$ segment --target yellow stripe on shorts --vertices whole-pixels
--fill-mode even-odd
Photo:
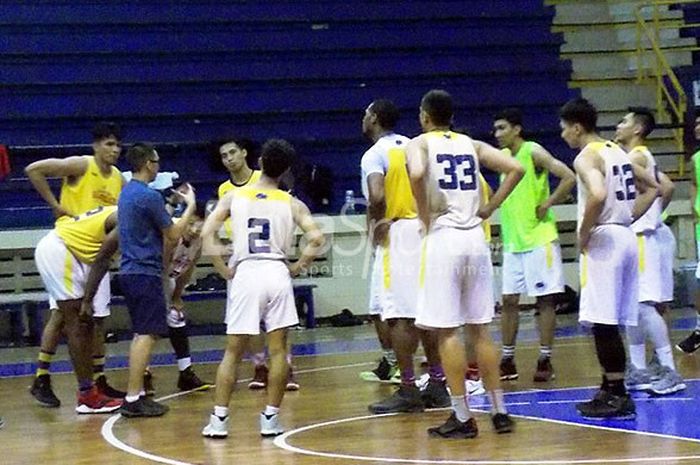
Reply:
[[[421,255],[419,273],[419,285],[421,288],[424,287],[426,270],[427,250],[427,235],[422,239],[421,250]]]
[[[386,290],[390,289],[391,285],[390,258],[389,248],[387,244],[387,246],[384,250],[383,258],[383,281],[384,289]]]
[[[550,242],[545,245],[545,251],[546,265],[547,269],[548,269],[552,268],[553,260],[553,250],[552,243]]]
[[[638,264],[639,272],[645,272],[645,238],[643,234],[637,234],[638,254]]]
[[[581,257],[581,267],[580,286],[581,288],[585,287],[585,286],[587,282],[587,272],[588,268],[587,261],[587,254],[584,252],[582,252]]]

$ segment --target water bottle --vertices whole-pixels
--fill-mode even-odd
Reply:
[[[356,210],[355,209],[355,196],[353,190],[345,190],[345,202],[343,208],[343,212],[346,214],[355,214]]]

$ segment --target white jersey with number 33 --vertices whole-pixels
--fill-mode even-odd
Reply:
[[[479,180],[479,164],[475,149],[471,139],[465,135],[449,131],[433,131],[425,135],[428,147],[428,198],[436,225],[462,229],[469,229],[480,225],[482,221],[477,215],[480,206],[481,192],[481,184]]]
[[[295,227],[291,206],[292,198],[290,194],[277,189],[257,189],[253,187],[244,187],[232,192],[231,209],[231,214],[233,238],[233,247],[236,264],[249,259],[262,259],[285,260],[289,253],[293,242]]]

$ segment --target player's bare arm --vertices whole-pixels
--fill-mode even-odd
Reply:
[[[374,245],[384,244],[389,230],[389,224],[385,217],[386,209],[385,186],[385,175],[376,172],[370,174],[367,178],[367,182],[369,197],[369,204],[367,209],[368,231]]]
[[[303,231],[306,244],[297,262],[294,263],[289,266],[291,276],[294,277],[307,270],[315,258],[321,253],[325,243],[324,235],[313,218],[307,206],[302,202],[296,198],[292,198],[292,211],[294,222]]]
[[[574,167],[577,173],[587,190],[588,195],[584,209],[584,213],[579,226],[579,245],[581,252],[586,249],[592,233],[603,210],[607,194],[605,184],[605,179],[602,167],[603,161],[599,153],[595,150],[590,148],[586,148],[577,156],[574,162]]]
[[[675,190],[675,185],[671,179],[664,173],[658,170],[659,195],[662,199],[662,210],[665,210],[671,202],[673,194]]]
[[[206,219],[203,226],[201,234],[202,240],[202,251],[203,255],[210,256],[215,269],[223,279],[229,280],[233,278],[234,271],[226,265],[223,259],[224,247],[218,239],[218,233],[225,221],[230,216],[230,212],[232,197],[234,192],[232,191],[222,197],[217,204],[215,208]]]
[[[428,231],[431,223],[431,214],[428,197],[426,181],[428,166],[428,149],[425,137],[421,135],[408,142],[406,149],[407,166],[412,190],[416,203],[419,218],[422,224],[424,233]]]
[[[501,204],[517,185],[524,175],[525,170],[521,164],[515,159],[506,155],[502,152],[489,144],[475,140],[473,142],[480,164],[494,171],[505,175],[504,180],[490,198],[488,202],[479,209],[479,216],[483,219],[488,218]]]
[[[98,288],[101,281],[109,269],[113,257],[119,248],[118,228],[114,227],[106,236],[91,267],[85,287],[85,293],[81,304],[80,313],[80,317],[84,319],[92,317],[93,313],[93,301]]]
[[[57,218],[71,213],[64,211],[59,202],[51,190],[47,180],[50,177],[63,177],[68,178],[68,182],[72,183],[84,175],[88,168],[88,158],[84,156],[74,156],[63,159],[51,158],[34,162],[29,165],[25,168],[25,173],[36,190],[52,209]]]
[[[561,161],[552,156],[550,152],[540,145],[535,143],[533,147],[532,155],[534,164],[536,168],[548,171],[560,180],[556,188],[551,194],[548,199],[538,206],[536,214],[538,219],[543,219],[549,209],[554,205],[563,203],[568,197],[575,186],[576,182],[576,178],[574,172]]]
[[[646,158],[640,152],[633,150],[629,155],[632,165],[635,182],[635,187],[637,191],[637,195],[634,203],[632,215],[634,220],[638,219],[648,210],[659,195],[658,184],[654,176],[649,173],[647,169],[647,163]]]
[[[185,288],[190,281],[196,267],[196,265],[202,254],[201,240],[200,244],[194,257],[187,267],[175,280],[175,284],[171,298],[172,304],[177,310],[182,311],[184,306],[182,299],[182,295]]]

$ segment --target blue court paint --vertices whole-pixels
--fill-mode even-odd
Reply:
[[[633,420],[587,420],[578,415],[575,407],[576,403],[590,400],[598,388],[578,388],[543,391],[531,391],[515,393],[506,393],[506,402],[509,413],[538,418],[556,420],[583,425],[592,425],[617,429],[666,435],[700,441],[700,401],[700,380],[686,380],[687,390],[667,396],[658,397],[643,393],[633,393],[638,417]],[[470,399],[470,406],[476,409],[489,411],[489,404],[486,396],[480,396]]]

